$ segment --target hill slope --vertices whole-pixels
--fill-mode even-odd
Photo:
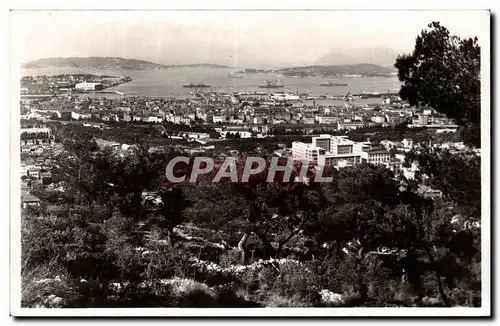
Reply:
[[[392,49],[383,47],[356,47],[348,48],[342,47],[341,49],[333,50],[329,53],[321,57],[313,63],[316,65],[350,65],[360,63],[366,63],[387,66],[392,66],[394,63],[398,53]]]
[[[26,69],[33,68],[68,68],[91,69],[112,69],[135,70],[163,69],[183,67],[198,67],[221,68],[226,68],[226,66],[211,64],[207,64],[203,63],[199,64],[181,65],[165,65],[143,60],[133,59],[128,59],[117,57],[69,57],[67,58],[45,58],[32,61],[23,64],[22,67]]]
[[[351,75],[374,76],[389,76],[396,72],[395,68],[382,66],[373,64],[365,64],[341,65],[316,65],[300,67],[286,68],[277,70],[285,75],[294,76],[315,76],[319,75],[328,76]]]

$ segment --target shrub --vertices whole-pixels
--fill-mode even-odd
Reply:
[[[266,299],[265,304],[266,307],[286,308],[295,307],[312,307],[313,305],[305,300],[301,300],[299,297],[295,296],[291,297],[278,295],[276,294],[272,294]]]
[[[68,301],[76,299],[79,295],[72,287],[71,280],[65,271],[64,268],[57,264],[56,260],[51,260],[50,262],[31,269],[23,268],[21,276],[21,306],[29,308],[38,307],[57,308],[66,306]]]
[[[149,245],[140,255],[140,263],[144,268],[144,269],[141,275],[145,280],[164,279],[175,277],[188,277],[193,276],[194,271],[189,261],[189,256],[179,248],[173,248],[162,245]]]
[[[317,304],[320,300],[319,289],[317,285],[317,281],[308,264],[303,263],[301,264],[295,261],[287,261],[279,265],[279,273],[272,287],[272,291],[279,296],[292,297],[296,297],[295,301],[299,301],[305,304],[313,306]]]
[[[349,257],[340,258],[334,257],[327,257],[327,258],[310,263],[310,267],[312,271],[311,274],[316,275],[316,284],[320,290],[326,289],[335,293],[348,293],[352,291],[357,281],[356,276],[356,269],[354,260]]]

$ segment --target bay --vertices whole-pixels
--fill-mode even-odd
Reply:
[[[100,75],[129,76],[133,80],[129,82],[105,90],[111,92],[117,91],[129,96],[168,97],[184,98],[189,97],[193,90],[189,88],[183,88],[183,84],[196,83],[203,83],[211,85],[210,90],[218,92],[244,92],[263,91],[268,92],[279,91],[317,96],[323,95],[330,96],[351,93],[376,92],[380,93],[393,92],[399,90],[401,84],[396,77],[339,77],[335,78],[311,77],[295,77],[283,76],[273,73],[254,73],[236,74],[244,78],[232,78],[228,75],[239,70],[232,68],[195,68],[188,67],[160,70],[109,70],[62,68],[51,68],[21,69],[21,76],[51,75],[81,73]],[[266,84],[266,80],[280,80],[285,87],[277,89],[268,89],[258,87]],[[103,97],[114,98],[120,96],[113,93],[96,93],[83,95],[91,97]],[[345,83],[349,86],[324,87],[319,85],[329,80],[339,83]],[[318,100],[327,105],[341,105],[346,102],[342,100]],[[372,104],[380,103],[380,99],[355,100],[361,104]]]

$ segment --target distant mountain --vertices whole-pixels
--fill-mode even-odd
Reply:
[[[31,62],[26,63],[22,64],[22,67],[26,69],[33,69],[42,68],[42,67],[38,65]]]
[[[45,58],[32,61],[23,64],[21,67],[26,69],[33,68],[67,68],[90,69],[112,69],[135,70],[167,69],[185,67],[196,67],[219,68],[230,68],[227,66],[206,63],[183,65],[165,65],[143,60],[133,59],[128,59],[117,57],[71,57],[67,58]]]
[[[279,69],[276,71],[288,76],[334,76],[351,75],[374,76],[390,76],[395,74],[396,70],[392,67],[388,67],[372,64],[362,63],[364,64],[340,65],[316,65],[308,66]]]
[[[367,63],[385,66],[393,66],[398,53],[392,49],[388,48],[355,47],[350,48],[342,47],[337,50],[334,50],[315,61],[314,64],[321,65],[348,65],[360,63]]]

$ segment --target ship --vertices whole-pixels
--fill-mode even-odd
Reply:
[[[272,81],[266,80],[266,85],[262,85],[258,87],[263,88],[283,88],[284,86],[280,81],[276,80],[277,81]]]
[[[195,84],[191,83],[183,85],[183,88],[208,88],[211,86],[207,84],[205,84],[202,82],[198,83],[200,84]]]
[[[239,75],[233,74],[231,74],[231,73],[227,75],[227,78],[232,78],[230,79],[237,78],[244,78],[244,77]]]
[[[326,86],[330,87],[339,86],[348,86],[348,84],[344,83],[340,83],[329,81],[327,83],[323,83],[318,86]]]

